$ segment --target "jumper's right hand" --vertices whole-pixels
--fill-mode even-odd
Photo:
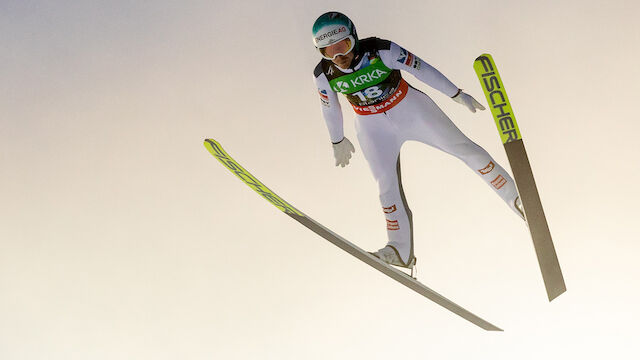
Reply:
[[[340,142],[333,144],[334,156],[336,160],[336,166],[341,165],[339,166],[344,167],[349,164],[349,160],[355,151],[354,147],[348,138],[344,137]]]
[[[459,90],[458,94],[455,95],[452,99],[457,102],[467,107],[470,111],[474,113],[478,110],[485,110],[485,107],[477,101],[471,96]]]

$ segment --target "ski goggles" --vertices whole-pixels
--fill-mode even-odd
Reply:
[[[318,49],[323,57],[328,60],[332,60],[341,55],[345,55],[352,51],[355,45],[355,40],[353,36],[349,34],[349,36],[331,45],[324,47]]]

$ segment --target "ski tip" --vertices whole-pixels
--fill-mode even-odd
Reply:
[[[485,59],[492,59],[492,56],[490,54],[486,53],[485,53],[481,55],[476,58],[475,61],[481,61]]]
[[[203,143],[204,145],[207,149],[214,146],[214,144],[220,145],[219,144],[219,143],[213,139],[209,138],[205,138]]]
[[[213,139],[208,138],[204,140],[203,144],[207,151],[213,155],[216,156],[217,153],[223,152],[221,145],[216,141]]]

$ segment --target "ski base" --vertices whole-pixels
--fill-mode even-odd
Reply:
[[[521,199],[529,229],[536,253],[549,301],[551,301],[566,291],[566,287],[560,266],[547,222],[524,145],[522,139],[504,144],[504,145]]]

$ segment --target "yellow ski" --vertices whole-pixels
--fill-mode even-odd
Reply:
[[[530,231],[549,300],[550,301],[566,291],[564,280],[538,192],[529,161],[520,132],[502,81],[491,55],[483,54],[474,61],[474,68],[483,89],[497,127],[511,167],[525,213],[526,220]]]
[[[235,161],[222,147],[218,142],[212,139],[206,139],[203,146],[226,167],[245,183],[269,202],[289,216],[322,237],[360,260],[407,287],[470,322],[488,331],[502,331],[501,329],[477,316],[456,304],[399,270],[387,264],[338,235],[304,214],[277,195]]]

